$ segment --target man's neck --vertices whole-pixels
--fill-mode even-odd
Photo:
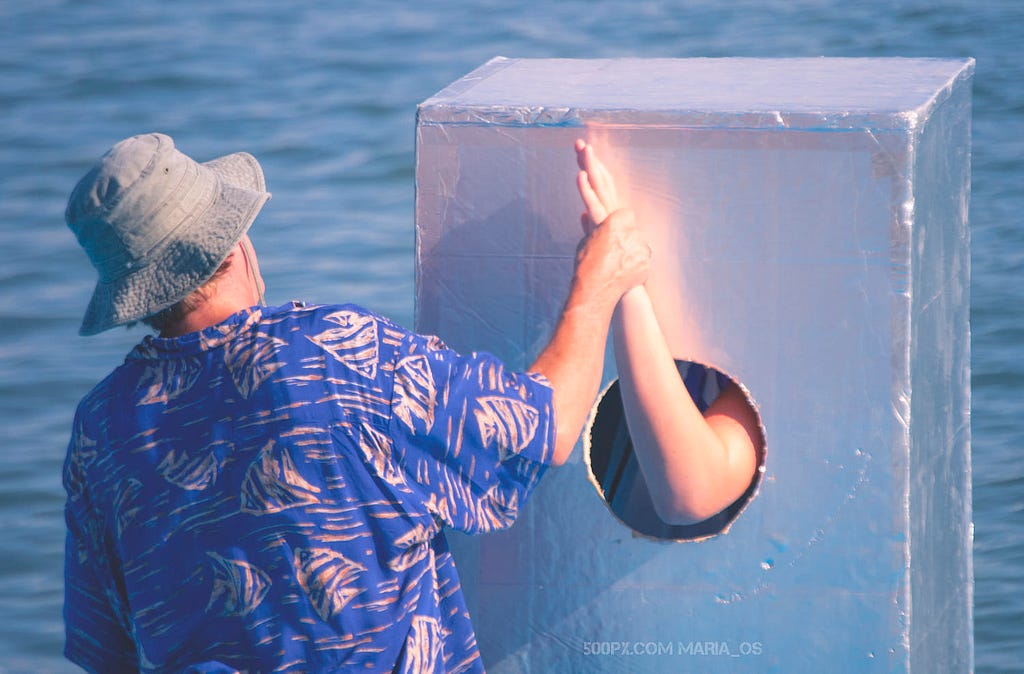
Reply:
[[[160,337],[167,338],[177,337],[221,323],[232,315],[252,305],[238,298],[215,297],[205,302],[178,321],[167,326],[160,332]]]
[[[261,302],[261,283],[255,263],[240,254],[237,246],[232,253],[224,274],[217,279],[212,287],[206,287],[205,298],[198,307],[179,320],[166,326],[160,333],[160,337],[176,337],[203,329],[221,323],[231,315]]]

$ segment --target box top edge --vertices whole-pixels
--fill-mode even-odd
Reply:
[[[972,78],[976,61],[969,57],[799,57],[766,58],[748,57],[648,58],[631,57],[591,59],[507,58],[499,56],[491,59],[421,103],[417,109],[433,121],[443,121],[443,110],[457,108],[499,112],[505,119],[510,109],[558,109],[597,113],[628,110],[640,113],[765,114],[800,116],[854,115],[903,119],[911,127],[962,82]]]

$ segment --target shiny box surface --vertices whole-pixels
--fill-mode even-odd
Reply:
[[[516,525],[509,531],[473,539],[450,535],[488,671],[964,671],[973,659],[970,491],[969,293],[970,59],[692,59],[524,60],[496,58],[419,105],[417,120],[416,327],[461,350],[488,350],[525,369],[546,343],[565,297],[580,231],[573,141],[580,136],[594,141],[613,165],[656,253],[648,289],[674,356],[713,365],[746,386],[760,413],[767,438],[767,461],[758,492],[725,532],[698,542],[664,542],[637,535],[614,517],[591,482],[580,447],[564,468],[551,469]],[[615,379],[615,359],[608,355],[604,381]]]

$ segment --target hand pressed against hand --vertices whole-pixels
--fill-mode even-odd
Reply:
[[[577,154],[577,161],[580,171],[578,175],[577,184],[586,209],[583,217],[591,222],[588,230],[607,219],[608,215],[624,206],[621,202],[613,179],[607,168],[596,155],[593,147],[582,140],[577,140],[575,146]]]
[[[578,163],[581,169],[577,179],[577,185],[587,211],[583,214],[582,221],[586,235],[577,253],[576,263],[577,275],[581,280],[590,279],[615,295],[615,300],[631,288],[643,284],[650,270],[651,249],[637,229],[633,211],[621,204],[612,177],[591,147],[582,140],[577,140],[576,145]]]
[[[530,371],[546,376],[552,387],[557,423],[556,442],[552,462],[557,465],[564,463],[570,455],[599,390],[607,335],[615,308],[626,291],[645,282],[648,273],[650,249],[637,229],[633,212],[627,208],[621,208],[610,176],[585,143],[578,141],[576,148],[581,169],[577,183],[587,209],[584,219],[585,235],[577,250],[575,273],[571,288],[551,341],[530,367]]]

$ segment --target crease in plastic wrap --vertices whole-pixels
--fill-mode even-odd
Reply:
[[[420,105],[417,118],[416,325],[461,350],[488,350],[524,369],[547,343],[566,295],[580,232],[573,140],[587,137],[613,163],[656,255],[647,288],[674,357],[710,364],[741,383],[757,405],[770,450],[757,493],[724,532],[699,542],[664,542],[637,535],[612,514],[589,478],[580,446],[566,467],[550,470],[513,528],[485,537],[450,537],[488,671],[966,671],[973,663],[970,497],[969,292],[970,59],[678,59],[526,60],[495,58]],[[610,348],[603,375],[606,386],[617,376]]]

